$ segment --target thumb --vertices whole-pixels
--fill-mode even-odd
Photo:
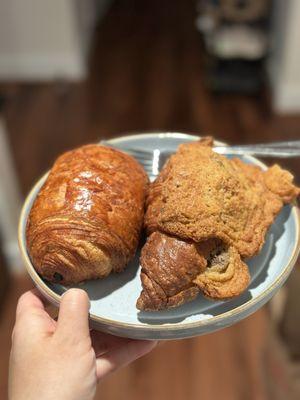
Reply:
[[[84,290],[80,289],[70,289],[63,294],[60,306],[57,324],[57,328],[55,334],[61,336],[65,339],[77,340],[83,337],[89,336],[89,329],[88,316],[90,304],[89,299],[87,294]]]

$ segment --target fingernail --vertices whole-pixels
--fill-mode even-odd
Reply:
[[[83,289],[75,288],[71,288],[64,292],[61,297],[62,299],[66,296],[67,296],[69,301],[71,300],[72,301],[77,302],[81,300],[82,299],[87,300],[89,304],[89,309],[90,307],[90,300],[87,293]]]

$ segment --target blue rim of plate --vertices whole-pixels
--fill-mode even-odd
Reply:
[[[300,252],[300,212],[295,202],[292,208],[292,212],[296,227],[296,241],[290,257],[286,264],[283,268],[281,273],[271,285],[262,293],[243,304],[237,307],[213,317],[195,322],[183,323],[168,323],[153,325],[117,322],[118,321],[100,317],[91,313],[90,316],[91,321],[112,327],[118,329],[131,329],[152,332],[166,331],[173,332],[212,326],[219,324],[225,323],[227,319],[236,316],[240,314],[249,315],[252,310],[256,310],[258,305],[265,299],[268,299],[275,290],[281,287],[286,280],[293,268]],[[29,208],[32,201],[35,196],[37,189],[48,174],[48,171],[34,185],[26,198],[21,211],[18,229],[18,238],[21,255],[26,267],[27,271],[37,287],[53,304],[59,305],[61,296],[51,290],[37,272],[32,264],[27,252],[25,231],[26,232],[27,215],[29,214]],[[202,136],[176,132],[161,132],[152,132],[126,135],[107,140],[108,143],[114,144],[133,139],[142,138],[163,138],[186,139],[197,140]],[[247,156],[247,159],[251,160],[263,169],[267,168],[264,163],[252,156]],[[225,144],[218,141],[214,141],[218,144]]]

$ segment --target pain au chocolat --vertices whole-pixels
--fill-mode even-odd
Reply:
[[[131,157],[117,150],[102,145],[87,145],[61,155],[54,164],[44,184],[38,194],[31,209],[28,219],[26,232],[27,246],[30,258],[38,273],[47,280],[69,284],[76,283],[90,279],[103,278],[112,272],[120,272],[134,255],[138,244],[144,213],[144,200],[149,179],[140,164]]]
[[[141,259],[141,269],[142,292],[137,302],[137,308],[141,310],[154,311],[178,306],[195,298],[200,293],[211,299],[227,299],[240,295],[247,287],[251,278],[244,259],[254,256],[262,248],[267,230],[283,206],[297,197],[300,191],[293,183],[293,175],[276,165],[264,171],[256,166],[244,163],[239,159],[229,159],[214,152],[212,148],[213,141],[208,138],[201,141],[180,145],[177,152],[171,156],[156,180],[150,187],[146,202],[145,226],[148,233],[148,239],[142,250]]]

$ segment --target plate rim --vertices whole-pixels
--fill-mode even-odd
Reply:
[[[292,212],[296,227],[296,241],[288,261],[275,281],[260,294],[241,305],[216,316],[210,318],[192,322],[180,322],[172,323],[168,322],[161,324],[155,324],[121,322],[106,318],[90,313],[91,320],[102,325],[108,325],[113,328],[130,329],[146,332],[159,332],[164,331],[173,332],[185,330],[191,330],[218,324],[235,316],[250,313],[263,299],[268,298],[270,294],[282,285],[286,280],[295,264],[300,252],[300,213],[295,201],[292,205]],[[35,195],[37,188],[50,172],[48,171],[37,180],[26,197],[21,210],[18,227],[18,239],[21,255],[27,271],[37,287],[47,298],[52,300],[54,304],[59,305],[62,296],[51,290],[36,271],[28,255],[26,243],[26,228],[27,220],[26,216],[30,204]],[[157,131],[123,136],[112,138],[106,142],[117,143],[126,140],[130,140],[139,138],[167,138],[165,137],[184,139],[191,139],[196,140],[203,136],[177,132],[161,132]],[[260,165],[264,170],[268,167],[261,161],[252,156],[247,156],[248,159],[252,159],[256,165]]]

